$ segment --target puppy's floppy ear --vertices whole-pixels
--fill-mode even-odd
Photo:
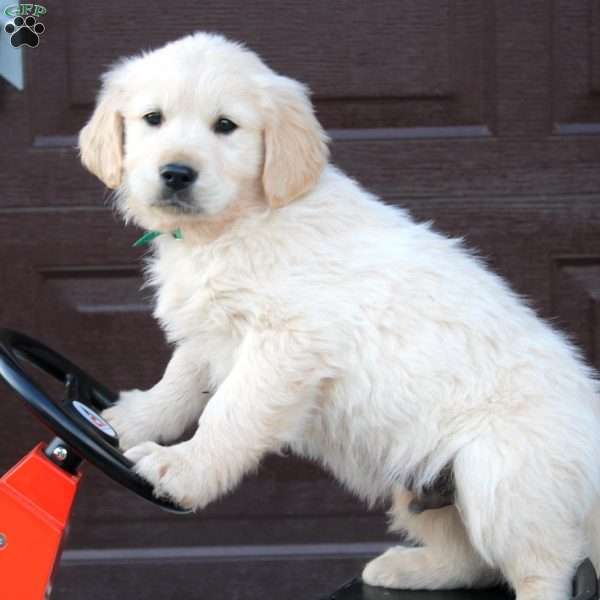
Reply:
[[[99,96],[95,110],[91,118],[79,134],[79,146],[82,162],[86,168],[99,178],[109,188],[117,188],[121,182],[123,162],[123,119],[118,110],[118,92],[108,83],[103,88]]]
[[[264,133],[265,154],[262,180],[265,194],[271,206],[280,207],[292,201],[307,192],[314,186],[327,162],[329,155],[326,135],[314,114],[307,88],[298,82],[282,76],[276,76],[274,80],[271,76],[265,87],[268,95],[267,111],[268,115]]]

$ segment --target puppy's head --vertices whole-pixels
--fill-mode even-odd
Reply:
[[[275,74],[253,53],[219,36],[196,34],[169,44],[158,50],[120,62],[105,75],[95,112],[80,134],[79,142],[83,164],[109,187],[118,190],[119,208],[144,228],[167,229],[191,222],[221,220],[243,212],[248,206],[263,203],[278,208],[308,192],[317,181],[327,161],[326,137],[314,115],[306,88],[297,82]]]

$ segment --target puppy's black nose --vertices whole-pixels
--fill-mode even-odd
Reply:
[[[174,191],[178,191],[187,188],[196,180],[198,173],[194,169],[182,164],[171,163],[161,167],[159,172],[163,181],[166,186]]]

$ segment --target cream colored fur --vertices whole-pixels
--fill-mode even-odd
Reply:
[[[599,388],[593,374],[568,339],[543,320],[463,244],[414,221],[404,210],[384,204],[327,161],[326,137],[315,118],[304,86],[272,72],[255,54],[218,36],[199,33],[116,65],[105,77],[97,110],[79,138],[84,164],[116,191],[123,215],[145,229],[183,230],[183,241],[164,234],[153,242],[147,276],[156,289],[155,314],[176,351],[162,379],[152,390],[122,392],[119,404],[105,412],[140,473],[156,486],[156,493],[198,510],[235,488],[266,454],[285,447],[319,462],[366,502],[395,499],[391,511],[394,530],[405,530],[423,547],[392,549],[366,566],[365,582],[392,587],[431,588],[484,585],[503,577],[515,588],[519,600],[567,600],[576,563],[589,553],[598,559],[598,497],[600,478],[600,427]],[[420,487],[432,482],[448,462],[453,464],[457,493],[456,506],[414,515],[407,511],[409,478]],[[160,202],[160,166],[181,161],[199,171],[187,210],[167,207]],[[223,115],[240,125],[229,135],[215,134],[212,124]],[[152,110],[162,110],[165,121],[151,128],[141,117]],[[191,440],[166,447],[194,422],[198,428]]]

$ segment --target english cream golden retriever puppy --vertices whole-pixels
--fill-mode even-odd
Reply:
[[[365,501],[391,500],[392,529],[407,531],[420,547],[395,547],[366,565],[363,576],[367,584],[400,588],[444,588],[485,585],[503,577],[516,591],[518,600],[567,600],[575,567],[586,554],[598,558],[597,508],[600,483],[600,412],[598,383],[568,339],[541,319],[464,245],[414,221],[406,211],[383,203],[328,162],[327,140],[302,84],[273,72],[253,52],[220,36],[197,33],[148,53],[121,61],[105,75],[95,112],[79,136],[83,164],[115,192],[123,217],[155,233],[148,272],[156,291],[155,313],[175,351],[162,379],[151,390],[122,392],[118,404],[105,412],[140,474],[155,485],[156,493],[198,510],[234,488],[268,454],[286,447],[323,465]],[[410,500],[433,484],[446,467],[452,469],[455,504],[417,514],[411,511]],[[198,427],[191,440],[167,446],[194,423]]]

